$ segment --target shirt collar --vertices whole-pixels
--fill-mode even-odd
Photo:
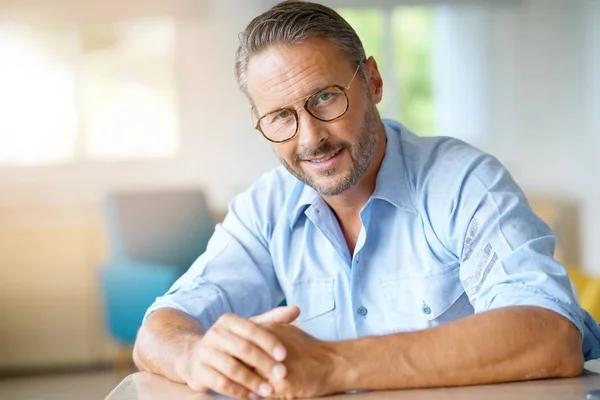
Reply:
[[[400,209],[410,212],[416,212],[413,201],[407,174],[406,166],[402,143],[402,137],[406,128],[397,122],[390,120],[384,120],[384,124],[387,141],[386,146],[385,155],[379,170],[377,177],[375,190],[370,199],[381,199],[388,202]]]
[[[368,203],[373,199],[380,199],[386,201],[400,209],[410,212],[416,212],[411,196],[410,187],[408,182],[405,161],[402,152],[402,143],[401,136],[405,128],[400,124],[394,121],[388,120],[384,120],[385,133],[387,140],[385,154],[376,179],[376,187]],[[293,210],[290,222],[290,230],[294,226],[302,214],[307,212],[307,209],[317,206],[323,201],[318,192],[308,185],[302,184],[303,188],[300,196]]]
[[[299,182],[303,186],[302,191],[298,200],[293,210],[293,214],[290,223],[290,229],[292,229],[302,214],[309,208],[314,204],[317,204],[319,199],[322,199],[319,193],[311,187]]]

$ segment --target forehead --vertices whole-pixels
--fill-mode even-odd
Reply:
[[[352,65],[333,44],[324,38],[314,37],[301,44],[273,46],[252,57],[249,61],[246,73],[249,94],[259,114],[261,115],[287,105],[293,102],[329,85],[336,84],[343,85],[348,82],[343,82],[349,70],[352,75]]]

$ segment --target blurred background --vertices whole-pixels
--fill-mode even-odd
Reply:
[[[122,259],[133,258],[125,249],[148,228],[139,221],[153,221],[160,226],[159,208],[169,207],[187,216],[181,193],[201,193],[205,205],[193,211],[208,231],[221,219],[231,198],[278,163],[269,144],[252,128],[248,106],[232,75],[237,35],[252,18],[276,1],[192,0],[0,0],[0,309],[0,398],[103,398],[125,373],[116,369],[119,349],[131,344],[116,332],[112,313],[126,313],[128,300],[109,291],[125,279],[105,271],[123,271]],[[400,120],[417,134],[456,136],[498,157],[520,183],[536,209],[558,235],[557,258],[586,279],[600,275],[600,0],[467,0],[463,1],[355,0],[323,0],[347,18],[361,36],[368,54],[375,56],[384,77],[384,99],[379,109],[383,116]],[[171,261],[141,260],[132,279],[144,287],[161,286],[147,277]],[[121,209],[120,194],[141,193],[135,202]],[[133,221],[138,230],[125,229],[122,220]],[[160,193],[173,193],[178,200],[164,200]],[[194,256],[203,250],[188,243]]]

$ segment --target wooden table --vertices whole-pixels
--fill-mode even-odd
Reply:
[[[555,379],[488,385],[464,387],[376,392],[368,392],[330,396],[328,399],[337,400],[346,399],[357,400],[396,399],[441,400],[445,399],[458,400],[507,400],[584,400],[588,391],[600,389],[600,361],[586,362],[586,369],[580,377],[565,379]],[[105,400],[213,400],[224,397],[210,394],[194,393],[185,385],[174,383],[159,376],[146,373],[135,373],[124,379],[109,395]]]

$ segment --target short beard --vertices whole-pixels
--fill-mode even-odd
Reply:
[[[356,185],[364,175],[368,169],[374,157],[378,142],[378,125],[377,112],[375,106],[370,98],[369,98],[362,126],[355,145],[353,145],[346,141],[335,143],[325,142],[319,147],[311,151],[307,150],[293,157],[293,168],[287,162],[280,158],[282,165],[294,176],[305,184],[311,187],[323,196],[336,196],[348,190]],[[348,150],[351,161],[351,167],[349,172],[335,187],[329,188],[318,184],[315,179],[306,173],[302,167],[302,160],[309,158],[313,158],[334,153],[343,149]],[[330,176],[336,171],[332,169],[321,172],[320,176],[325,177]]]

